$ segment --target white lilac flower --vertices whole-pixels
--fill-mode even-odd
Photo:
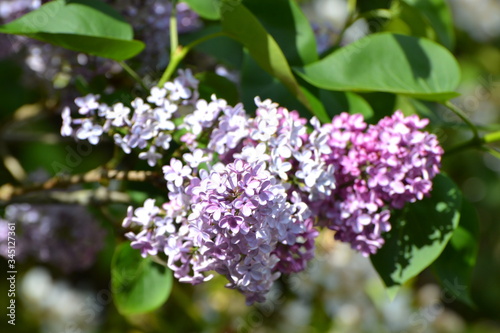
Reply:
[[[209,158],[202,149],[196,149],[191,153],[187,153],[183,154],[183,158],[186,163],[192,168],[196,168],[202,163],[209,161]]]
[[[71,126],[72,122],[72,118],[71,116],[69,107],[65,107],[62,112],[62,126],[60,132],[62,136],[70,136],[73,134],[73,130]]]
[[[122,148],[122,149],[126,154],[130,154],[131,152],[131,147],[130,147],[126,137],[122,137],[120,134],[116,133],[113,135],[113,139],[114,139],[116,145]]]
[[[75,99],[75,104],[79,107],[79,111],[78,112],[82,115],[88,115],[89,113],[90,112],[99,108],[99,102],[100,95],[97,95],[89,94],[83,97],[79,97]]]
[[[168,150],[170,147],[170,143],[172,139],[172,136],[169,134],[164,133],[160,133],[156,138],[155,141],[155,145],[164,149],[164,150]]]
[[[111,125],[115,126],[116,127],[121,127],[126,125],[130,125],[130,119],[129,121],[128,116],[130,113],[130,108],[126,107],[121,103],[116,103],[118,104],[113,105],[113,107],[107,111],[106,116],[105,114],[106,119],[111,120]]]
[[[138,156],[140,159],[147,160],[148,164],[152,167],[156,165],[157,161],[158,160],[162,158],[162,155],[156,152],[156,148],[155,146],[151,146],[147,152],[141,152]]]
[[[176,187],[180,187],[184,182],[184,178],[191,174],[192,169],[189,166],[183,165],[181,161],[173,158],[169,165],[163,167],[163,171],[166,181],[173,183]]]
[[[163,105],[167,92],[166,88],[153,87],[150,92],[150,96],[147,97],[147,101],[156,105],[159,106]]]
[[[100,139],[100,137],[103,133],[103,128],[99,125],[94,123],[89,119],[85,119],[82,123],[81,127],[76,131],[76,137],[81,140],[88,140],[91,144],[95,145],[99,143]]]

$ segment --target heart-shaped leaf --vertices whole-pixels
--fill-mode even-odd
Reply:
[[[208,19],[212,20],[216,20],[220,19],[220,0],[182,0],[185,2],[197,13],[202,17]]]
[[[441,101],[447,100],[458,95],[455,90],[459,82],[460,74],[459,66],[451,53],[441,45],[426,39],[388,33],[380,33],[367,36],[334,52],[320,61],[313,63],[301,68],[295,68],[296,72],[311,84],[324,89],[342,91],[373,91],[388,92],[406,95],[421,99]]]
[[[258,19],[267,31],[276,41],[285,55],[290,65],[295,66],[302,66],[317,61],[318,57],[316,40],[314,32],[309,21],[300,8],[294,0],[273,0],[272,6],[269,5],[269,0],[246,0],[242,2]]]
[[[417,275],[432,263],[441,253],[450,239],[459,222],[462,199],[460,191],[450,178],[440,174],[435,177],[433,184],[433,189],[430,197],[418,202],[408,205],[404,211],[392,221],[392,230],[386,234],[384,246],[375,254],[371,256],[371,261],[385,284],[390,297],[394,297],[400,286]]]
[[[417,11],[427,20],[429,25],[433,28],[438,38],[439,42],[449,49],[453,49],[455,37],[451,11],[448,4],[445,0],[403,0],[413,8],[414,12]]]
[[[251,11],[238,1],[224,0],[221,7],[223,32],[232,38],[243,44],[247,49],[252,57],[259,65],[263,69],[276,78],[303,104],[310,110],[312,109],[309,101],[305,95],[293,74],[286,57],[275,39],[270,35]]]
[[[123,60],[133,57],[144,49],[144,43],[133,39],[133,29],[113,8],[98,0],[58,0],[50,2],[10,23],[0,26],[0,33],[21,35],[57,45],[74,51],[86,53],[116,60]]]
[[[116,249],[112,259],[111,276],[111,284],[114,301],[121,314],[132,314],[148,312],[160,307],[168,298],[170,294],[172,286],[172,272],[165,267],[154,262],[149,258],[142,258],[139,251],[131,248],[128,242],[119,245]]]
[[[433,263],[432,267],[442,285],[452,298],[458,299],[470,306],[474,308],[474,304],[470,296],[470,288],[473,270],[475,266],[478,249],[478,217],[474,207],[468,202],[464,200],[462,204],[461,216],[459,224],[446,247],[437,260]]]

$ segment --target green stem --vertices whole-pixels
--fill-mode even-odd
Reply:
[[[498,131],[484,135],[483,139],[485,143],[491,143],[500,141],[500,131]]]
[[[127,64],[123,61],[118,61],[118,62],[125,71],[135,80],[142,86],[142,88],[146,90],[146,91],[149,90],[149,89],[138,74]]]
[[[159,87],[163,87],[164,85],[170,78],[175,71],[175,70],[183,59],[187,54],[189,50],[185,47],[184,48],[179,46],[172,55],[169,64],[166,69],[162,76],[157,85]]]
[[[465,142],[459,144],[451,148],[446,150],[443,156],[445,156],[446,157],[464,150],[482,146],[483,142],[484,141],[480,138],[473,138]]]
[[[479,133],[477,127],[469,120],[467,116],[461,109],[457,107],[449,101],[444,102],[446,103],[441,103],[444,105],[452,111],[460,118],[469,126],[473,133],[473,140],[477,140],[479,137]]]
[[[172,53],[171,58],[169,64],[166,69],[162,76],[157,85],[158,87],[162,87],[170,78],[175,71],[175,70],[191,49],[204,42],[219,36],[225,36],[226,34],[222,32],[218,32],[216,33],[210,34],[199,39],[183,47],[181,46],[177,46],[176,50]]]
[[[374,18],[391,19],[394,15],[393,11],[386,9],[375,9],[377,10],[372,10],[358,15],[356,19],[370,19]]]
[[[461,151],[472,148],[478,148],[482,146],[487,143],[491,143],[500,142],[500,131],[497,131],[487,134],[482,137],[474,137],[467,141],[459,144],[458,145],[447,150],[444,155],[448,156]]]
[[[178,39],[177,18],[177,11],[176,6],[177,0],[173,0],[172,3],[172,9],[170,15],[170,39],[171,57],[173,58],[179,44]]]
[[[348,13],[349,11],[350,15],[354,15],[356,11],[357,1],[358,0],[348,0]]]

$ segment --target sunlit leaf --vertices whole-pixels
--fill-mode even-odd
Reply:
[[[57,0],[50,2],[10,23],[0,26],[0,33],[21,35],[66,48],[75,51],[86,53],[116,60],[123,60],[133,57],[144,49],[144,43],[133,39],[133,31],[131,26],[113,9],[101,1],[97,0]]]
[[[145,313],[153,310],[159,307],[167,300],[172,288],[172,272],[165,267],[154,262],[149,258],[142,258],[139,251],[131,248],[129,243],[122,243],[116,249],[112,260],[111,275],[111,283],[114,301],[120,313],[125,314]]]
[[[296,68],[296,72],[307,81],[316,86],[327,90],[348,91],[377,91],[401,94],[427,100],[446,100],[457,95],[454,91],[457,87],[460,77],[460,71],[457,62],[451,53],[440,45],[426,39],[387,33],[380,33],[367,36],[336,51],[318,62],[300,68]]]
[[[385,235],[385,244],[376,254],[371,256],[371,261],[387,287],[388,295],[394,297],[400,286],[417,275],[434,262],[441,253],[450,239],[459,222],[462,199],[460,191],[456,185],[447,177],[440,174],[435,177],[431,196],[415,203],[407,205],[406,209],[397,216],[391,220],[392,230]]]

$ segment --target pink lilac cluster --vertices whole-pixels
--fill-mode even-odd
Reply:
[[[361,115],[343,113],[334,117],[330,123],[322,124],[314,117],[309,121],[269,100],[255,98],[256,110],[253,118],[248,115],[241,103],[231,107],[225,100],[212,96],[210,101],[198,99],[197,82],[189,72],[181,72],[181,76],[161,88],[154,88],[147,100],[149,104],[134,102],[134,115],[118,118],[112,108],[81,102],[83,109],[104,110],[82,121],[101,121],[98,137],[106,131],[115,137],[115,142],[128,152],[137,147],[149,152],[160,138],[182,130],[176,155],[183,159],[171,158],[163,168],[169,200],[159,206],[150,198],[138,209],[130,207],[123,226],[137,230],[127,234],[134,248],[140,249],[143,255],[166,256],[168,265],[180,281],[196,284],[208,280],[212,271],[223,275],[229,280],[228,287],[237,289],[245,295],[249,303],[261,300],[280,273],[300,272],[314,256],[314,240],[318,233],[316,227],[326,227],[336,231],[335,237],[349,244],[364,255],[374,254],[383,244],[383,233],[389,231],[391,210],[400,209],[407,203],[421,199],[430,192],[433,178],[438,172],[443,151],[434,135],[422,131],[428,122],[415,116],[404,117],[400,111],[374,125],[367,125]],[[79,139],[90,139],[89,130],[82,125],[75,132],[64,119],[63,131],[72,132]],[[150,160],[152,166],[162,165],[168,159],[158,152],[153,158],[143,151],[138,156]],[[168,121],[170,126],[159,126],[158,118]],[[136,145],[136,140],[146,143]]]
[[[80,140],[87,140],[94,145],[98,144],[104,132],[112,136],[116,144],[128,155],[134,149],[140,151],[139,158],[146,160],[150,166],[154,166],[163,156],[162,152],[169,150],[173,132],[176,127],[173,122],[173,115],[184,105],[198,99],[198,82],[189,70],[181,71],[179,76],[172,82],[167,82],[162,88],[154,87],[145,101],[137,97],[128,107],[122,103],[117,103],[111,106],[99,102],[100,96],[91,94],[75,99],[75,103],[78,107],[78,114],[84,117],[72,118],[70,107],[65,107],[62,113],[63,124],[61,130],[61,136],[72,136]]]
[[[336,169],[335,175],[337,187],[332,196],[325,201],[311,202],[310,207],[319,218],[321,224],[336,231],[335,238],[350,243],[352,247],[365,255],[373,254],[385,243],[381,235],[391,229],[390,220],[391,209],[401,209],[407,203],[423,199],[431,190],[433,177],[439,172],[440,160],[443,153],[436,136],[422,131],[429,121],[420,119],[415,115],[405,117],[399,110],[391,117],[385,117],[376,124],[368,126],[360,115],[351,115],[344,113],[334,118],[332,122],[321,127],[328,135],[326,144],[332,151],[322,157],[327,164],[334,165]]]
[[[33,259],[38,262],[52,265],[65,273],[84,270],[90,267],[94,262],[98,253],[104,247],[105,232],[100,225],[87,211],[84,207],[75,205],[70,206],[49,204],[45,205],[19,204],[11,204],[5,208],[5,219],[0,218],[0,243],[1,255],[7,257],[8,229],[8,223],[15,223],[16,229],[16,258],[23,262],[29,259]]]

